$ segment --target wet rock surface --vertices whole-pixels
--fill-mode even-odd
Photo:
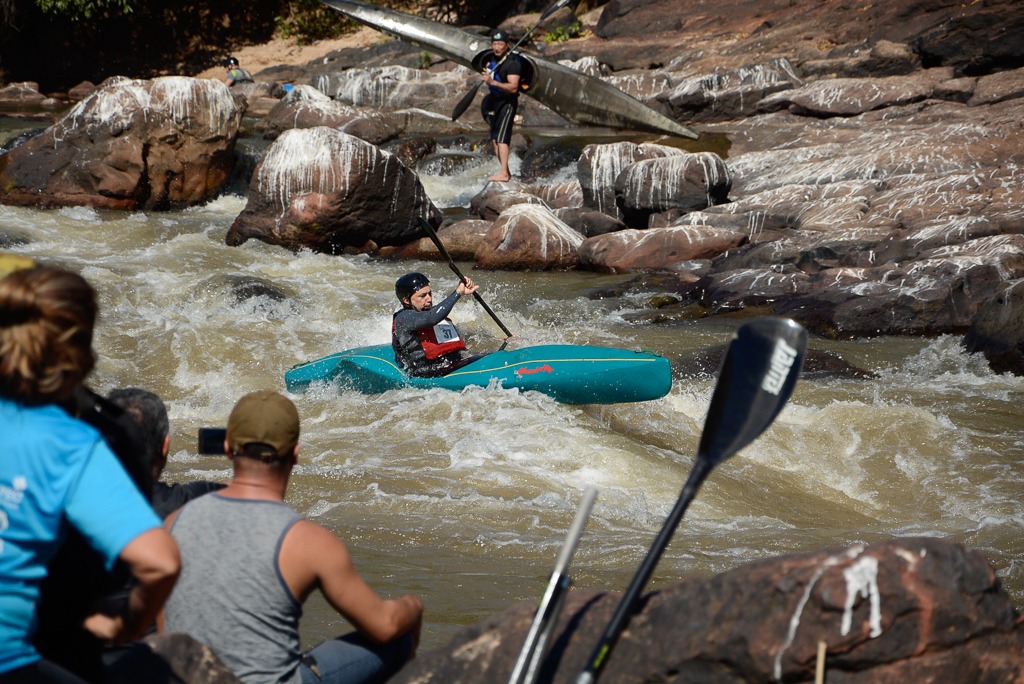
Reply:
[[[598,680],[606,683],[669,682],[734,683],[814,680],[820,642],[824,644],[825,681],[849,684],[891,684],[928,681],[991,684],[1024,681],[1024,620],[1011,604],[984,555],[947,540],[906,538],[872,545],[783,557],[748,564],[707,579],[685,581],[643,597]],[[445,648],[419,656],[390,681],[401,684],[507,681],[537,606],[528,600],[461,632]],[[551,648],[542,667],[540,682],[574,682],[618,603],[619,594],[582,590],[569,593],[550,640]]]
[[[215,81],[166,76],[149,81],[115,79],[89,94],[49,128],[0,156],[0,203],[27,206],[88,206],[111,209],[164,209],[198,204],[214,197],[229,177],[234,163],[233,153],[242,114],[226,85]]]
[[[525,203],[554,211],[556,219],[584,238],[573,257],[534,241],[529,258],[495,259],[498,249],[478,249],[480,267],[508,269],[583,268],[606,272],[663,273],[677,278],[670,289],[690,315],[713,315],[748,310],[792,316],[822,336],[967,334],[982,308],[1021,280],[1020,241],[1024,225],[1024,4],[1007,0],[965,5],[946,0],[858,5],[797,0],[703,0],[682,5],[672,0],[614,0],[582,16],[585,37],[563,42],[530,42],[525,49],[614,84],[700,134],[698,141],[634,135],[583,143],[577,133],[555,143],[531,140],[530,126],[565,126],[565,122],[529,97],[523,97],[513,150],[523,159],[523,182],[488,183],[451,222],[474,216],[496,224]],[[257,127],[270,139],[293,129],[329,127],[399,152],[407,168],[440,175],[491,156],[477,111],[451,122],[453,102],[475,81],[470,71],[393,40],[364,48],[349,48],[287,72],[297,86],[266,113]],[[0,202],[33,204],[84,203],[121,208],[170,206],[173,172],[154,173],[135,147],[99,139],[65,154],[53,149],[55,139],[42,134],[0,156]],[[396,229],[367,225],[392,219],[390,211],[359,204],[359,220],[290,205],[288,218],[257,193],[228,236],[233,245],[251,235],[294,249],[419,252],[399,249],[425,238],[412,223]],[[1017,342],[1009,328],[975,327],[969,348],[986,348],[1014,373]],[[405,194],[415,183],[386,180],[391,195],[366,195],[388,207],[397,192],[408,205],[421,201]],[[438,152],[438,141],[462,138],[467,153]],[[202,192],[183,195],[208,197],[221,175],[207,171]],[[14,162],[34,153],[31,173]],[[315,159],[295,174],[316,176]],[[256,82],[272,80],[281,70],[267,70]],[[1018,297],[1007,297],[1007,308],[1016,311]]]
[[[254,172],[246,206],[225,235],[228,245],[239,245],[252,238],[294,249],[305,247],[321,252],[340,253],[350,249],[374,251],[379,247],[404,244],[424,233],[418,222],[422,217],[436,227],[440,222],[440,214],[426,195],[416,175],[395,156],[358,138],[327,127],[288,130],[277,139]]]

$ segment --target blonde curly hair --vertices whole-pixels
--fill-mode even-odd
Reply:
[[[64,400],[83,381],[95,364],[95,356],[91,347],[94,327],[98,314],[96,292],[81,275],[59,268],[43,266],[15,271],[0,279],[0,396],[27,404],[43,404]]]

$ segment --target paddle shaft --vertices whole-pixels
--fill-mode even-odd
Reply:
[[[559,0],[542,14],[538,20],[509,50],[489,71],[492,75],[496,70],[533,32],[543,21],[560,8],[568,5],[569,0]],[[453,110],[451,120],[455,121],[463,114],[473,100],[482,83],[479,83],[466,93]]]
[[[576,684],[592,684],[601,671],[635,609],[635,604],[690,503],[704,480],[716,464],[728,458],[753,441],[770,425],[787,401],[799,374],[807,340],[806,330],[789,319],[768,318],[742,325],[728,348],[712,397],[694,464],[677,501],[619,603],[611,620],[606,627],[585,668],[577,678]]]
[[[613,616],[607,625],[589,659],[589,664],[580,674],[576,680],[576,684],[591,684],[599,674],[607,657],[615,645],[633,613],[637,599],[647,583],[689,505],[692,501],[704,480],[713,468],[711,461],[699,454],[677,501],[674,507],[618,604]]]
[[[421,225],[437,248],[447,261],[450,268],[462,283],[466,283],[466,278],[461,272],[434,229],[422,216],[419,220]],[[473,293],[476,300],[490,316],[506,335],[506,339],[514,335],[502,322],[491,309],[477,291]]]
[[[571,579],[566,573],[593,505],[597,492],[592,486],[585,493],[558,557],[546,590],[532,623],[508,684],[532,684],[538,674],[547,642],[554,627],[564,599],[571,585]]]

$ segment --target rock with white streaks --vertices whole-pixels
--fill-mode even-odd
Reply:
[[[588,145],[583,151],[577,163],[577,174],[581,189],[584,207],[610,214],[618,218],[622,218],[616,202],[616,183],[621,173],[630,165],[639,161],[685,154],[682,150],[662,145],[643,143],[622,142],[602,145]]]
[[[475,255],[477,267],[487,269],[522,270],[561,270],[574,268],[578,261],[578,249],[584,238],[575,230],[560,220],[547,207],[531,204],[518,204],[504,211],[489,229]]]
[[[440,213],[427,196],[417,176],[394,155],[355,137],[328,127],[286,130],[273,144],[253,174],[247,205],[226,234],[227,245],[239,245],[251,238],[297,250],[304,247],[320,252],[339,253],[348,250],[375,251],[380,247],[404,244],[423,235],[419,221],[422,217],[436,227],[440,224]]]
[[[626,224],[634,227],[645,226],[652,214],[677,210],[685,212],[698,210],[726,202],[731,188],[731,175],[725,163],[718,155],[708,152],[687,153],[665,157],[640,160],[626,166],[615,180],[615,196],[617,205]]]
[[[824,644],[825,681],[846,684],[904,684],[908,682],[970,682],[974,684],[1003,684],[1024,682],[1024,619],[1013,605],[983,553],[937,538],[906,538],[886,542],[757,561],[707,579],[688,580],[644,596],[605,665],[599,680],[603,684],[633,684],[639,682],[689,682],[703,684],[738,684],[742,682],[805,682],[814,680],[820,644]],[[537,604],[526,600],[461,632],[443,649],[418,656],[391,680],[392,684],[508,681]],[[540,672],[540,681],[562,684],[575,681],[619,601],[618,593],[570,592],[550,638],[551,649]]]
[[[648,230],[625,230],[589,238],[580,246],[580,261],[582,267],[597,271],[618,273],[634,271],[641,267],[648,270],[677,268],[679,263],[715,257],[746,242],[746,234],[735,230],[705,226],[674,226]]]
[[[214,196],[230,176],[234,161],[234,149],[242,114],[228,88],[219,81],[178,77],[163,77],[146,81],[113,78],[72,108],[44,132],[0,157],[0,203],[30,206],[88,206],[113,209],[168,209],[199,204]]]
[[[386,113],[353,107],[333,100],[311,86],[298,85],[270,110],[263,123],[264,138],[275,139],[283,132],[295,128],[309,128],[324,126],[336,129],[376,145],[392,140],[399,134],[400,128],[397,121]]]

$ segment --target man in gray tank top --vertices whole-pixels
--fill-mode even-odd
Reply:
[[[424,607],[418,598],[408,593],[396,599],[382,599],[360,577],[344,544],[325,528],[303,518],[283,502],[289,477],[298,457],[299,416],[293,403],[278,393],[266,391],[247,394],[234,406],[228,421],[225,450],[233,465],[233,476],[226,488],[191,501],[166,520],[182,554],[182,574],[164,610],[163,632],[185,632],[208,645],[244,684],[280,683],[297,684],[382,682],[393,674],[416,652]],[[357,631],[320,644],[304,655],[299,644],[299,620],[305,600],[316,588]]]

